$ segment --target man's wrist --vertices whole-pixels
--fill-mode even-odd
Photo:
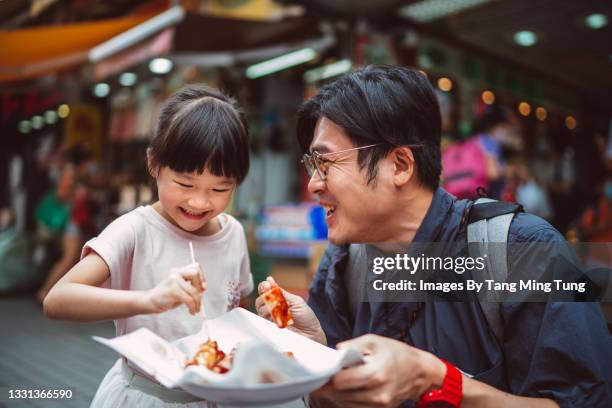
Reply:
[[[443,385],[446,374],[447,369],[445,364],[437,357],[431,353],[427,353],[428,357],[427,361],[425,362],[426,374],[425,388],[422,392],[422,394],[436,389],[440,389]]]
[[[436,385],[440,383],[439,376],[442,371],[438,368],[438,364],[432,366],[430,383],[432,387],[422,394],[417,404],[417,408],[445,406],[458,408],[461,404],[463,392],[462,391],[463,387],[462,374],[455,366],[445,361],[435,358],[444,366],[443,370],[444,374],[442,378],[441,385]]]

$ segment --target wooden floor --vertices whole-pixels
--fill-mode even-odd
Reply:
[[[20,296],[18,297],[0,298],[0,407],[88,407],[103,376],[118,358],[116,353],[92,340],[91,335],[114,337],[115,331],[112,322],[93,324],[81,324],[53,321],[47,319],[31,296]],[[73,395],[72,399],[58,400],[9,400],[9,389],[71,389]]]

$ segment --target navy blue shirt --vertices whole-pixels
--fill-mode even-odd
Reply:
[[[311,285],[308,303],[319,319],[331,347],[340,342],[368,333],[374,333],[395,339],[430,352],[452,363],[478,380],[515,395],[552,398],[562,407],[612,407],[612,342],[598,303],[557,302],[541,303],[500,303],[500,310],[504,326],[503,338],[497,339],[491,330],[478,302],[439,302],[417,303],[410,302],[360,303],[354,316],[350,312],[343,276],[348,260],[348,247],[330,245],[324,255]],[[434,194],[432,203],[414,238],[414,242],[466,242],[466,233],[460,229],[468,201],[456,199],[440,187]],[[565,243],[560,233],[544,220],[530,214],[520,213],[513,218],[507,242],[518,243],[545,242]],[[526,255],[508,252],[509,271],[519,267]],[[408,400],[404,406],[413,406]]]

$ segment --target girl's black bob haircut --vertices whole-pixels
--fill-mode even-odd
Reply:
[[[250,167],[248,131],[246,121],[235,100],[214,89],[200,85],[190,85],[176,92],[161,110],[155,133],[149,148],[150,166],[154,169],[158,167],[168,167],[174,171],[189,173],[197,172],[201,174],[206,170],[216,176],[234,178],[239,185],[245,178]]]

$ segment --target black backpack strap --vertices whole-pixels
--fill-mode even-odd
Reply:
[[[481,220],[488,219],[507,214],[516,214],[520,212],[524,212],[522,205],[515,203],[504,202],[500,201],[482,202],[475,201],[468,210],[467,223],[470,224]]]

